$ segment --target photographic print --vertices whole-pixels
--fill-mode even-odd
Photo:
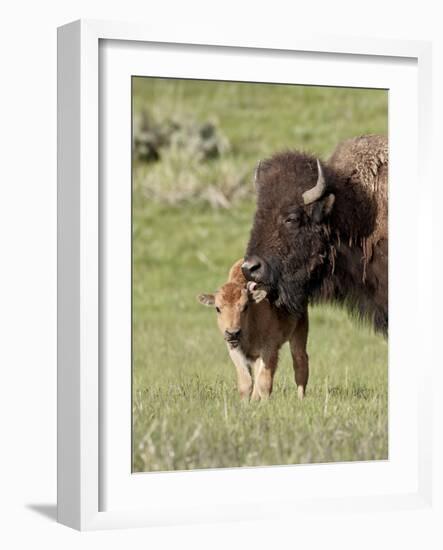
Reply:
[[[132,77],[132,442],[133,472],[144,472],[380,460],[388,457],[388,90],[235,82]]]

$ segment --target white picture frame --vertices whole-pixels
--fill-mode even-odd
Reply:
[[[433,184],[429,176],[431,51],[430,43],[300,35],[287,39],[240,39],[227,44],[222,37],[186,36],[186,31],[168,36],[136,24],[79,20],[58,29],[58,461],[58,520],[79,530],[262,518],[270,515],[266,505],[271,503],[274,517],[324,510],[331,506],[342,513],[357,509],[365,511],[431,507],[432,479],[431,401],[427,392],[432,380],[431,336],[418,322],[420,316],[431,315],[431,292],[426,283],[432,258],[432,245],[417,246],[428,241],[432,222],[426,208]],[[395,101],[390,101],[390,135],[395,137],[390,159],[390,180],[403,181],[405,190],[417,176],[424,196],[417,200],[419,214],[411,226],[406,215],[412,205],[410,193],[401,198],[397,187],[390,187],[390,214],[394,224],[410,233],[416,268],[400,279],[395,266],[401,266],[404,249],[400,245],[390,252],[392,302],[400,305],[405,288],[413,288],[409,310],[413,314],[407,325],[399,308],[391,310],[390,361],[404,362],[403,374],[395,368],[390,380],[390,461],[370,464],[344,464],[278,467],[131,475],[128,459],[130,452],[130,378],[127,371],[103,362],[111,341],[118,357],[127,362],[131,323],[128,317],[128,220],[128,196],[123,185],[104,187],[109,177],[127,181],[130,161],[128,104],[121,102],[127,92],[128,76],[140,73],[140,63],[148,63],[148,75],[257,80],[257,66],[262,73],[260,81],[379,87],[391,82]],[[408,375],[413,372],[414,360],[420,348],[421,376],[419,381]],[[113,285],[124,288],[122,302],[110,304]],[[119,326],[108,322],[108,306],[118,310]],[[402,118],[402,104],[410,107],[409,118],[403,115],[401,132],[391,125]],[[401,433],[398,412],[402,410],[411,433]],[[285,77],[294,65],[303,76]],[[114,246],[111,254],[106,243],[112,229]],[[291,495],[285,488],[297,483],[297,494]],[[410,343],[406,353],[400,345],[406,338]],[[409,160],[407,168],[400,161],[405,154]],[[111,265],[116,276],[107,278]],[[392,288],[392,274],[399,284]],[[111,123],[113,132],[103,126]],[[105,220],[113,219],[112,228]],[[112,106],[112,123],[108,110]]]

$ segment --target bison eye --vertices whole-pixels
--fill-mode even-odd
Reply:
[[[220,308],[216,306],[216,308],[215,308],[217,313],[220,314],[218,313],[222,313],[221,312]]]
[[[286,226],[294,226],[299,224],[300,220],[300,214],[298,213],[292,213],[288,215],[284,221],[284,222]]]

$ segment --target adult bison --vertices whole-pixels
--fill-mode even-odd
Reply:
[[[281,153],[259,163],[256,172],[257,208],[242,270],[247,280],[255,282],[254,287],[266,289],[271,300],[278,306],[299,317],[305,315],[308,303],[329,301],[345,305],[360,317],[370,319],[375,329],[387,335],[388,327],[388,145],[386,137],[371,135],[351,139],[339,145],[329,160],[323,163],[314,157],[297,151]]]

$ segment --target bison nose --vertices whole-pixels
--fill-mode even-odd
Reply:
[[[261,259],[257,256],[249,256],[251,257],[246,257],[244,262],[241,267],[244,275],[247,280],[257,281],[261,272],[263,263]]]
[[[239,338],[241,331],[241,329],[234,329],[232,330],[226,330],[225,333],[225,338],[228,340],[234,340]]]

